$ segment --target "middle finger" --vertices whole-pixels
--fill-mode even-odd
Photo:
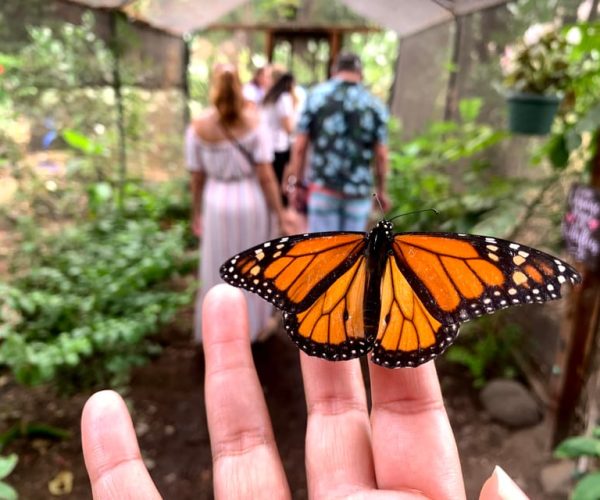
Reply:
[[[365,390],[359,360],[333,362],[327,361],[301,353],[301,364],[305,389],[308,415],[306,439],[306,463],[309,498],[318,498],[338,496],[347,496],[356,491],[374,487],[375,483],[371,447],[371,432]]]

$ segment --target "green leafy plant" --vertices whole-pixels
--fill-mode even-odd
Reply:
[[[392,131],[390,143],[390,158],[391,172],[389,189],[397,212],[404,213],[431,208],[438,209],[439,216],[427,212],[398,219],[397,225],[405,225],[411,230],[429,230],[433,227],[440,230],[453,231],[467,231],[492,213],[502,201],[514,197],[516,184],[521,181],[507,179],[493,175],[488,171],[489,163],[482,155],[507,137],[505,133],[477,121],[483,102],[479,99],[468,99],[460,102],[461,121],[446,121],[433,123],[426,131],[408,141],[403,141],[398,131]],[[514,222],[514,217],[507,223]]]
[[[71,433],[67,430],[46,424],[23,421],[19,421],[8,429],[0,434],[0,453],[11,443],[18,438],[35,439],[55,440],[56,441],[68,439],[71,437]]]
[[[0,364],[9,367],[19,382],[32,385],[53,382],[62,391],[103,384],[117,385],[126,382],[130,368],[142,364],[158,347],[145,339],[174,316],[179,309],[190,301],[191,289],[180,291],[168,284],[181,271],[190,269],[185,257],[184,227],[177,223],[165,231],[157,221],[145,219],[133,220],[106,217],[95,222],[63,230],[58,234],[25,240],[12,264],[15,277],[9,284],[0,285]]]
[[[97,84],[109,86],[112,81],[112,55],[106,44],[94,33],[95,23],[92,13],[87,13],[83,16],[81,25],[65,23],[54,26],[36,26],[28,27],[28,35],[30,42],[9,56],[15,58],[17,63],[9,66],[0,81],[0,88],[12,96],[16,111],[41,123],[48,117],[52,117],[58,129],[62,129],[67,124],[73,128],[90,130],[98,123],[109,125],[112,120],[112,93]]]
[[[571,67],[572,78],[566,90],[565,98],[554,126],[553,133],[548,140],[536,154],[534,158],[535,163],[547,158],[556,170],[563,170],[570,164],[572,159],[577,158],[591,169],[590,163],[596,152],[600,130],[600,23],[581,23],[563,28],[563,35],[573,41],[571,49],[568,54],[568,61]]]
[[[467,368],[472,378],[474,387],[482,387],[489,379],[497,377],[514,378],[518,372],[512,352],[521,340],[521,330],[517,325],[504,323],[496,317],[483,317],[476,323],[469,323],[462,328],[461,335],[457,341],[448,351],[445,357],[447,361],[461,365]]]
[[[558,458],[572,459],[583,457],[589,457],[597,461],[600,456],[600,427],[596,427],[593,431],[591,436],[577,436],[568,438],[558,445],[553,454]],[[596,469],[586,473],[579,479],[574,488],[571,495],[571,500],[595,500],[600,498],[600,473]]]
[[[18,495],[15,489],[4,481],[12,472],[18,463],[18,456],[14,453],[7,456],[0,456],[0,500],[18,500]]]
[[[522,37],[513,45],[507,46],[501,61],[504,78],[504,83],[507,88],[521,92],[537,94],[554,94],[567,88],[570,81],[572,68],[569,62],[568,55],[569,43],[562,30],[553,23],[535,24],[529,27]]]

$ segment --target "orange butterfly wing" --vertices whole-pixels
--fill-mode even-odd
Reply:
[[[490,237],[449,233],[400,233],[394,237],[393,251],[399,265],[411,286],[434,317],[445,324],[459,323],[512,305],[546,301],[560,298],[560,286],[565,282],[578,283],[581,277],[572,267],[557,258],[533,248],[509,241]]]
[[[461,322],[513,305],[559,299],[561,285],[566,282],[576,283],[581,280],[576,271],[566,263],[544,252],[509,241],[481,236],[450,233],[401,233],[393,236],[392,253],[388,258],[381,282],[381,309],[378,332],[373,353],[373,361],[384,366],[416,366],[440,354],[453,342]]]
[[[357,357],[367,352],[371,347],[365,336],[363,309],[367,275],[367,266],[364,254],[366,243],[365,233],[343,233],[338,232],[294,236],[277,239],[247,250],[231,259],[221,267],[221,275],[225,281],[257,293],[284,311],[284,328],[297,345],[309,354],[333,360]]]
[[[442,352],[452,343],[458,332],[458,324],[445,325],[432,316],[400,270],[395,255],[388,255],[381,282],[381,305],[377,335],[374,344],[372,362],[388,367],[416,366],[429,360]]]
[[[367,274],[367,261],[365,255],[360,255],[346,271],[339,277],[303,311],[284,313],[285,329],[299,347],[310,355],[322,357],[331,360],[341,360],[354,358],[365,354],[372,349],[372,338],[368,338],[365,322],[364,308]]]

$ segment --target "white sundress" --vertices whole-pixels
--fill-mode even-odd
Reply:
[[[194,341],[202,342],[201,317],[203,299],[210,288],[223,282],[219,274],[219,268],[228,259],[241,251],[277,236],[275,220],[269,209],[254,168],[234,144],[227,140],[214,143],[202,141],[191,126],[186,131],[185,146],[187,170],[204,172],[206,176],[202,200],[202,236],[200,244],[200,261],[199,270],[200,288],[195,304]],[[236,140],[253,156],[255,163],[273,163],[273,150],[268,131],[262,125]],[[273,306],[255,294],[244,291],[248,305],[250,336],[253,342],[266,325],[273,312]]]

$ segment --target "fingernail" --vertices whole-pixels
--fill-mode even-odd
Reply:
[[[492,474],[486,481],[483,486],[479,499],[482,500],[529,500],[529,498],[509,476],[501,467],[497,465]]]

